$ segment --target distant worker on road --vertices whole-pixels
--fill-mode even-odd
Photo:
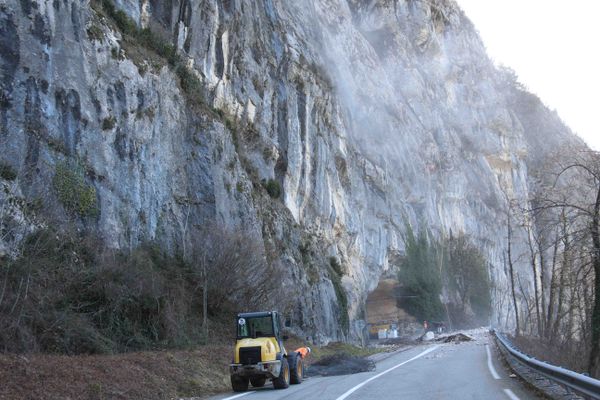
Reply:
[[[310,347],[306,346],[307,347],[301,347],[295,350],[295,352],[301,355],[302,359],[305,359],[311,352],[311,351]]]

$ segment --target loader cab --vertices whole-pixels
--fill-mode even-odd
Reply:
[[[280,335],[281,329],[280,318],[278,313],[274,311],[266,312],[242,313],[237,315],[237,325],[236,330],[237,334],[236,339],[238,340],[251,338],[254,339],[262,337],[275,337],[279,343],[282,335]]]

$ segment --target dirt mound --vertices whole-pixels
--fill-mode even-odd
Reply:
[[[378,343],[379,345],[392,346],[402,346],[409,345],[414,343],[414,340],[410,338],[404,337],[400,337],[402,338],[394,338],[382,340],[381,339]]]
[[[312,364],[310,366],[307,370],[307,376],[314,376],[318,375],[323,376],[345,375],[371,371],[375,370],[375,363],[371,360],[367,358],[349,355],[350,354],[341,353],[324,357]]]
[[[462,333],[458,333],[456,334],[447,336],[439,338],[435,341],[446,343],[459,343],[464,342],[473,341],[474,339]]]

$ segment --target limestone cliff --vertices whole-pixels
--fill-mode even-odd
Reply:
[[[180,74],[155,52],[127,37],[102,9],[101,0],[4,0],[0,6],[0,63],[2,95],[0,99],[0,161],[17,172],[17,178],[0,197],[5,204],[10,196],[30,202],[40,198],[44,211],[65,219],[70,215],[52,183],[64,162],[78,162],[86,185],[94,189],[98,211],[76,220],[83,228],[97,231],[112,247],[129,248],[153,239],[175,252],[186,245],[188,228],[212,221],[254,233],[276,250],[285,269],[285,285],[299,287],[303,293],[292,313],[294,322],[317,341],[361,336],[366,295],[375,288],[382,272],[391,269],[404,248],[402,237],[406,224],[430,229],[437,237],[459,232],[470,234],[489,258],[495,284],[507,285],[503,259],[507,199],[528,197],[530,172],[552,147],[579,141],[535,98],[530,113],[515,98],[514,81],[491,63],[475,28],[453,0],[120,0],[115,3],[141,28],[148,28],[175,47],[200,86],[184,87]],[[281,197],[269,195],[261,181],[281,187]],[[347,300],[350,327],[344,327],[344,296]],[[340,277],[331,265],[330,256],[338,260]],[[6,249],[19,237],[2,238]],[[19,213],[24,235],[30,226]],[[190,91],[203,101],[190,101]]]

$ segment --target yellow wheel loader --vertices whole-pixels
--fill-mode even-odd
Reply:
[[[237,331],[233,362],[230,366],[230,374],[232,387],[235,392],[243,392],[248,390],[249,382],[254,387],[263,387],[268,379],[272,380],[273,385],[275,389],[286,389],[290,384],[298,384],[302,381],[304,368],[302,354],[298,352],[287,352],[283,344],[287,336],[281,336],[281,327],[279,315],[276,311],[263,312],[241,313],[237,315],[236,330]]]

